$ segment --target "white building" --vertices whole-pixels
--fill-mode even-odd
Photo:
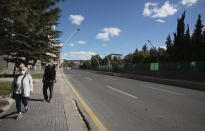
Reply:
[[[123,55],[121,54],[111,54],[107,56],[111,59],[110,60],[118,59],[116,60],[122,60],[123,59]]]

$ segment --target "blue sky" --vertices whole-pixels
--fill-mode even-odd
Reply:
[[[76,29],[80,28],[80,31],[75,33],[69,40],[65,45],[62,50],[61,56],[66,59],[80,60],[90,59],[90,55],[99,54],[103,57],[112,53],[121,54],[125,56],[129,53],[133,53],[137,47],[140,51],[142,47],[146,42],[149,49],[151,47],[147,41],[150,40],[157,47],[165,46],[166,37],[167,37],[169,33],[171,34],[176,31],[177,22],[177,18],[180,18],[183,11],[186,10],[186,14],[185,23],[190,25],[190,31],[193,31],[198,15],[201,14],[203,24],[205,24],[205,0],[134,0],[66,0],[57,4],[62,8],[62,15],[59,21],[59,25],[55,28],[63,32],[59,40],[64,42],[69,35]]]

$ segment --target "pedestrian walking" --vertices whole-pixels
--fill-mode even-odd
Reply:
[[[21,108],[21,103],[23,104],[25,108],[25,112],[27,112],[29,108],[28,105],[28,97],[29,97],[31,92],[33,92],[33,83],[32,76],[29,74],[27,74],[27,68],[23,66],[21,66],[19,71],[20,73],[14,77],[14,78],[10,92],[10,97],[15,99],[16,103],[17,114],[16,119],[18,119],[22,117]]]
[[[43,83],[43,91],[44,99],[42,100],[43,102],[48,101],[50,103],[52,102],[53,92],[54,83],[56,83],[56,70],[54,65],[53,64],[53,60],[49,60],[48,64],[45,69],[45,71],[43,77],[43,81],[42,79]],[[48,87],[50,92],[49,96],[49,98],[47,93]]]

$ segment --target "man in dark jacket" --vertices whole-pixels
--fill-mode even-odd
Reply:
[[[49,62],[45,69],[44,75],[43,78],[43,91],[44,99],[42,100],[43,102],[48,101],[50,104],[51,102],[51,101],[53,93],[54,81],[56,84],[56,70],[54,65],[53,64],[53,60],[49,60]],[[47,91],[49,87],[50,94],[48,98]]]

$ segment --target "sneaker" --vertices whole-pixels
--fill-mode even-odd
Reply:
[[[16,120],[20,119],[23,115],[21,114],[23,113],[19,113],[16,117]]]
[[[25,112],[29,111],[28,110],[28,106],[25,106]]]
[[[42,102],[46,102],[45,98],[44,100],[43,98]]]
[[[47,102],[51,103],[52,102],[51,99]]]

